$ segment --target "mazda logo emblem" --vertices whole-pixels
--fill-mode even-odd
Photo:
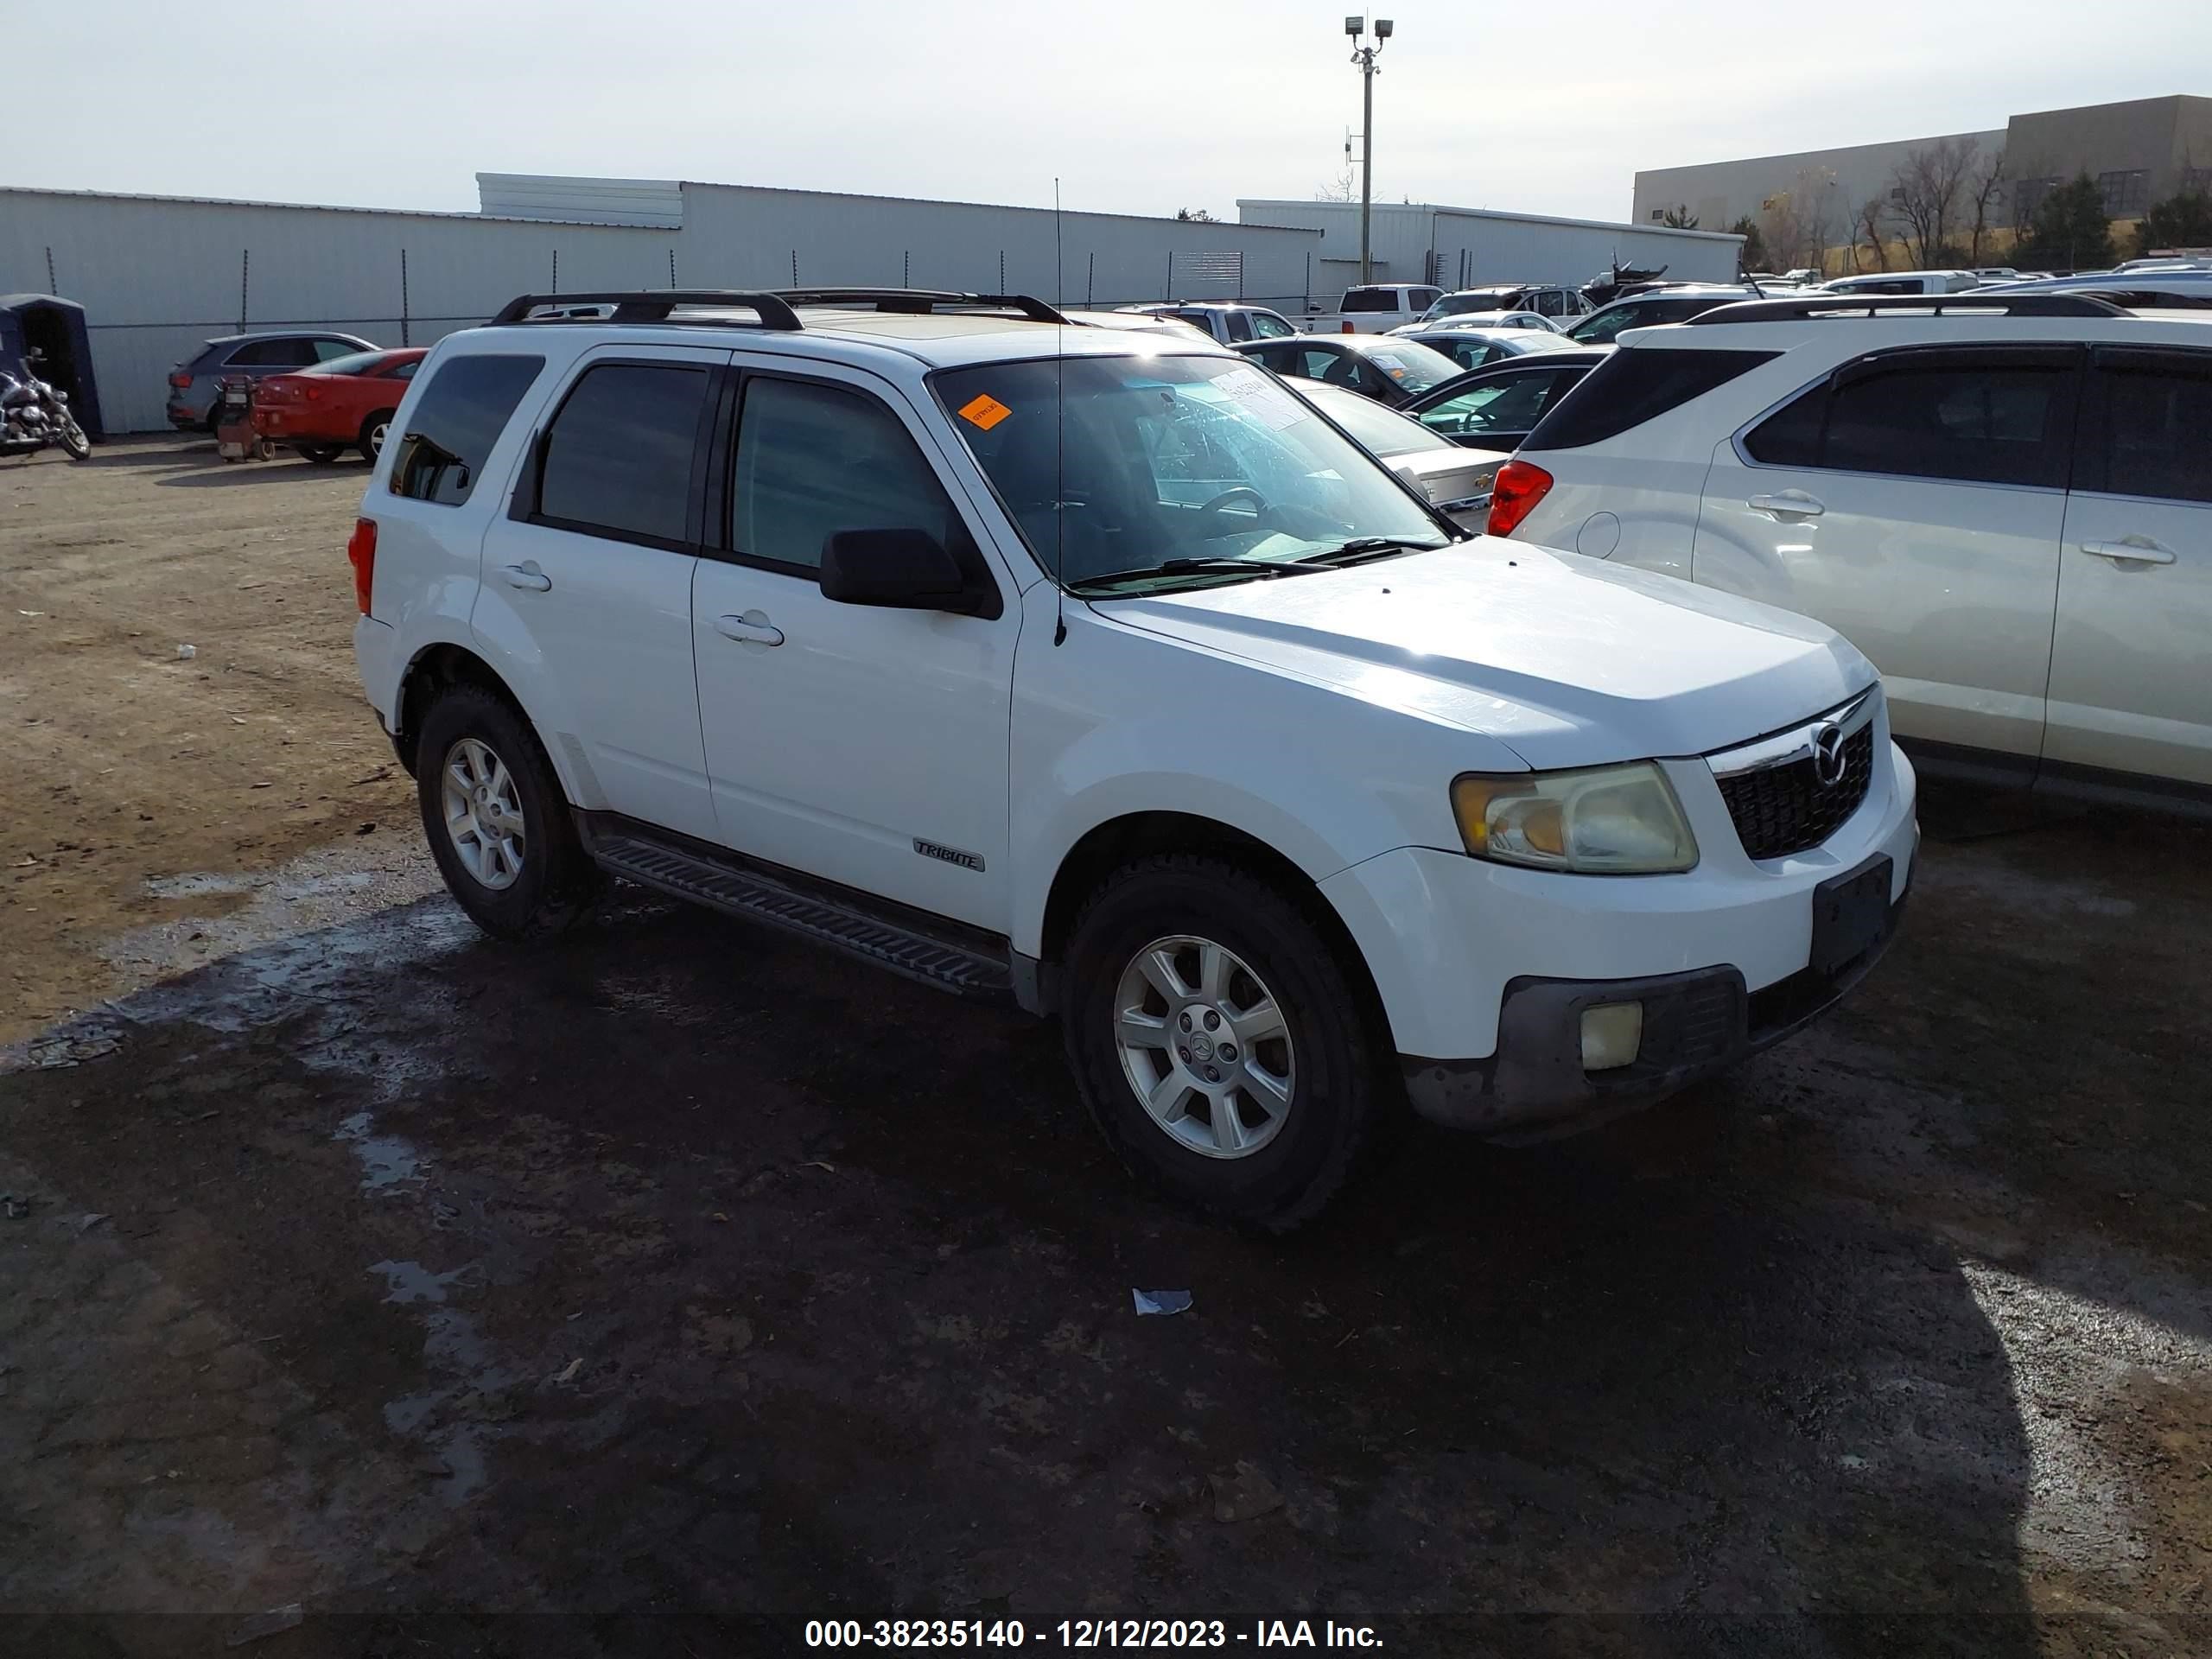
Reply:
[[[1846,739],[1840,728],[1834,723],[1825,723],[1815,732],[1812,747],[1812,760],[1815,779],[1822,788],[1833,788],[1844,782],[1848,768],[1848,760],[1845,747]]]

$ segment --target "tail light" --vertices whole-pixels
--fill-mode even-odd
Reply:
[[[1351,334],[1357,332],[1355,325],[1351,321],[1346,321],[1342,323],[1340,332],[1345,334]]]
[[[181,369],[171,373],[168,378],[168,385],[175,389],[186,390],[191,386],[194,376],[188,372]]]
[[[310,385],[299,388],[307,401],[315,401],[319,399],[320,394],[319,389]]]
[[[357,604],[361,615],[370,614],[378,531],[376,521],[366,518],[359,518],[347,544],[347,556],[353,570]]]
[[[1486,528],[1488,535],[1509,537],[1551,488],[1554,481],[1550,474],[1532,463],[1516,459],[1507,461],[1497,472]]]

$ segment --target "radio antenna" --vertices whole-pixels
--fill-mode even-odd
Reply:
[[[1056,620],[1053,643],[1057,649],[1066,639],[1065,570],[1065,373],[1066,341],[1064,323],[1055,324],[1056,405],[1056,470],[1054,489]],[[1064,282],[1060,180],[1054,178],[1055,299],[1056,308],[1063,302]]]

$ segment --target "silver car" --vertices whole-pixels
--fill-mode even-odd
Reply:
[[[211,339],[197,356],[176,366],[168,378],[167,415],[171,426],[183,431],[212,430],[222,378],[237,376],[256,378],[291,372],[347,355],[379,349],[372,341],[327,330],[239,334]]]

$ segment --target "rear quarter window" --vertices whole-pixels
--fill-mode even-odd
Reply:
[[[1732,380],[1778,355],[1771,352],[1623,347],[1595,368],[1542,416],[1530,435],[1527,447],[1534,451],[1584,447],[1621,435]]]
[[[423,386],[398,444],[388,487],[396,496],[456,506],[466,501],[491,452],[524,394],[545,365],[542,355],[473,354],[448,358]]]

